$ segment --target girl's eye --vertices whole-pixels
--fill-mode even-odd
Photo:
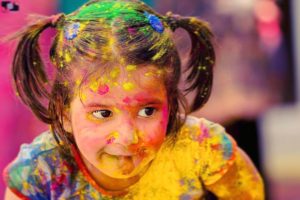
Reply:
[[[152,107],[146,107],[142,109],[138,112],[138,115],[144,117],[148,117],[152,116],[156,109]]]
[[[112,112],[108,110],[99,110],[92,112],[92,115],[97,118],[102,119],[103,118],[107,118],[112,116]]]

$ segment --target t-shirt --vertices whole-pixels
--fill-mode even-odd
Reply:
[[[177,134],[176,141],[170,142],[167,138],[160,148],[156,156],[147,170],[137,183],[129,187],[128,193],[123,196],[117,197],[112,197],[104,193],[99,188],[87,170],[80,158],[74,159],[76,164],[71,166],[71,161],[65,160],[60,154],[59,147],[50,131],[45,132],[36,137],[31,144],[23,144],[17,157],[4,171],[4,176],[6,183],[12,192],[24,199],[32,199],[36,200],[51,199],[70,199],[75,200],[104,199],[121,199],[166,200],[189,199],[189,195],[196,191],[202,191],[202,184],[207,185],[213,184],[221,178],[227,171],[235,160],[235,155],[237,147],[235,142],[225,131],[221,125],[211,122],[203,118],[198,118],[189,116],[185,123]]]

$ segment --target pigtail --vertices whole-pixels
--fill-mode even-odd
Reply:
[[[195,96],[191,104],[189,112],[195,111],[203,106],[207,101],[210,95],[212,86],[213,76],[213,68],[215,61],[215,54],[214,49],[212,43],[212,39],[213,35],[207,23],[201,20],[194,17],[182,17],[178,15],[173,15],[170,11],[167,15],[167,22],[172,30],[175,31],[176,28],[181,28],[185,29],[188,33],[191,39],[191,46],[190,57],[187,66],[186,72],[189,72],[185,82],[187,84],[187,88],[184,90],[185,96],[191,92],[195,90]]]
[[[49,117],[48,109],[42,103],[45,98],[49,100],[49,93],[46,87],[48,80],[44,68],[44,64],[41,58],[40,53],[40,48],[38,42],[39,37],[42,32],[49,27],[57,25],[56,23],[61,15],[56,15],[49,17],[39,16],[35,23],[29,25],[22,30],[11,37],[10,39],[20,38],[19,42],[16,49],[13,60],[12,72],[14,81],[15,87],[17,91],[18,95],[25,104],[29,106],[34,113],[39,119],[48,124],[52,122],[51,117]]]

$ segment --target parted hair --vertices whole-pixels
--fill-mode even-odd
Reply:
[[[137,0],[91,0],[69,15],[61,14],[50,17],[40,16],[33,23],[29,24],[13,37],[19,39],[13,61],[12,72],[16,90],[21,99],[33,112],[40,120],[50,125],[54,136],[63,151],[69,151],[70,145],[76,145],[72,134],[64,130],[64,113],[71,102],[76,81],[72,79],[72,73],[76,70],[86,72],[87,77],[102,66],[109,70],[109,65],[105,64],[115,61],[116,56],[124,61],[124,63],[138,66],[153,65],[168,72],[164,78],[169,104],[169,115],[167,133],[175,135],[182,125],[185,119],[178,114],[181,106],[185,116],[189,113],[201,108],[208,101],[211,91],[213,76],[213,68],[215,61],[215,53],[212,43],[213,35],[207,23],[200,19],[193,17],[185,17],[169,13],[162,15],[156,12],[144,3]],[[189,35],[191,42],[191,47],[187,64],[185,69],[187,74],[185,82],[186,87],[181,91],[178,87],[183,69],[175,44],[172,38],[172,33],[179,28],[184,29]],[[56,74],[49,87],[49,77],[40,53],[39,38],[42,32],[50,27],[56,29],[56,33],[51,44],[50,53],[50,59],[56,70]],[[161,21],[165,30],[161,33],[154,29],[145,16],[145,12],[155,16]],[[186,96],[190,92],[194,93],[191,103],[187,103]],[[74,38],[66,39],[68,32],[73,30]],[[85,63],[98,63],[97,65],[83,64]],[[73,25],[80,23],[80,27]]]

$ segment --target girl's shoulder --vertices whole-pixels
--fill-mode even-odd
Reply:
[[[4,178],[6,183],[10,190],[22,198],[26,197],[30,199],[50,199],[51,191],[68,179],[68,172],[70,175],[71,167],[70,163],[63,160],[60,153],[59,148],[51,132],[48,131],[43,133],[38,136],[29,144],[22,144],[19,152],[16,158],[8,165],[4,171]],[[60,177],[60,183],[52,180],[56,178]]]
[[[215,123],[204,118],[199,118],[192,116],[188,116],[185,123],[182,127],[177,135],[177,141],[175,146],[185,147],[185,151],[190,152],[187,154],[191,155],[193,160],[197,164],[195,168],[206,185],[212,184],[218,180],[227,172],[230,167],[234,162],[237,149],[237,145],[234,139],[228,134],[223,126],[217,123]]]

